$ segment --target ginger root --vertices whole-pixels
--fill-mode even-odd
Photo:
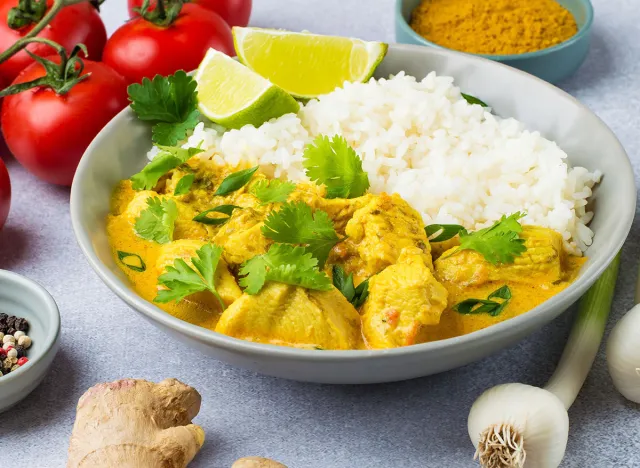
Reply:
[[[204,432],[202,428],[190,423],[200,410],[201,397],[196,390],[174,379],[167,379],[157,384],[143,380],[126,379],[110,383],[99,384],[89,389],[78,401],[76,418],[69,446],[67,468],[87,467],[96,468],[118,467],[123,468],[184,468],[195,456],[204,443]]]
[[[261,457],[247,457],[236,460],[231,468],[287,468],[286,466],[280,463],[273,460]]]

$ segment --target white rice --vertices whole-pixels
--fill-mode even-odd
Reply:
[[[587,226],[593,215],[586,207],[593,187],[601,178],[601,172],[570,166],[565,152],[537,132],[529,132],[518,120],[498,118],[477,105],[469,105],[462,97],[452,78],[431,73],[421,81],[401,73],[389,79],[371,80],[367,83],[345,83],[344,87],[301,106],[297,115],[289,114],[270,121],[257,128],[252,126],[226,131],[222,127],[200,123],[183,147],[200,145],[206,151],[200,155],[218,162],[235,165],[241,162],[260,165],[267,174],[295,181],[307,181],[302,164],[303,148],[318,135],[343,135],[363,159],[363,168],[368,172],[372,193],[398,193],[421,213],[425,223],[457,223],[473,230],[488,226],[505,214],[521,211],[527,213],[522,223],[548,227],[562,233],[567,249],[579,255],[592,243],[593,233]],[[154,147],[148,154],[151,160],[158,151]]]

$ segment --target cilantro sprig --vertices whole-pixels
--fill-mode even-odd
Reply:
[[[477,314],[486,313],[494,317],[499,315],[507,306],[511,299],[512,295],[509,287],[505,285],[489,294],[487,300],[470,298],[472,299],[467,299],[453,306],[453,310],[454,310],[462,314]],[[491,299],[502,299],[502,301],[496,301]]]
[[[330,140],[328,136],[320,135],[311,143],[306,146],[303,156],[303,165],[306,170],[306,175],[312,180],[327,187],[327,198],[354,198],[364,195],[369,187],[368,175],[362,168],[362,160],[342,136],[336,135]]]
[[[130,84],[127,89],[131,107],[140,120],[153,122],[152,133],[152,139],[155,144],[173,146],[186,138],[187,132],[195,127],[199,120],[199,114],[197,110],[197,84],[194,78],[186,74],[182,69],[169,76],[156,75],[152,80],[144,78],[141,83]]]
[[[239,272],[241,277],[239,281],[240,286],[244,288],[246,293],[253,295],[258,293],[267,281],[273,281],[298,286],[308,289],[324,291],[332,289],[331,281],[327,275],[318,269],[318,260],[311,255],[304,247],[295,246],[284,244],[273,244],[266,254],[257,256],[243,263]]]
[[[294,183],[277,179],[271,180],[262,179],[258,181],[251,187],[250,191],[254,196],[260,200],[262,205],[273,203],[282,203],[286,202],[290,194],[295,190],[296,186]]]
[[[300,200],[299,202],[287,202],[277,211],[271,211],[262,228],[263,235],[268,238],[280,243],[295,244],[306,246],[306,251],[316,258],[321,268],[323,267],[333,246],[340,241],[332,222],[327,213],[321,210],[312,211],[311,207]]]
[[[519,256],[527,250],[524,244],[525,240],[520,238],[519,233],[522,233],[522,225],[517,221],[526,215],[522,213],[517,212],[509,216],[502,216],[500,220],[495,223],[491,226],[474,232],[460,231],[460,245],[457,250],[474,250],[482,254],[487,261],[492,264],[505,263],[513,263],[514,257]]]
[[[173,240],[174,225],[178,215],[178,210],[175,201],[168,199],[161,199],[158,197],[151,197],[147,199],[148,207],[140,213],[140,215],[135,222],[134,229],[137,235],[144,239],[156,242],[162,244],[170,242]]]
[[[193,156],[203,151],[201,148],[189,148],[185,149],[180,147],[166,146],[158,145],[160,151],[152,161],[144,167],[141,171],[130,178],[133,190],[152,190],[156,185],[161,177],[173,169],[188,161]]]
[[[222,254],[222,247],[210,243],[205,245],[196,251],[197,257],[192,257],[191,261],[195,269],[191,267],[181,258],[175,259],[173,266],[168,266],[165,273],[158,277],[158,285],[167,288],[159,290],[154,302],[165,303],[173,301],[179,302],[186,297],[197,292],[210,291],[220,303],[223,311],[226,307],[215,286],[215,273]]]
[[[369,284],[369,278],[359,284],[358,287],[354,287],[353,276],[353,272],[348,275],[340,265],[333,265],[332,269],[333,277],[333,284],[356,309],[360,307],[366,300],[369,294],[368,290]]]

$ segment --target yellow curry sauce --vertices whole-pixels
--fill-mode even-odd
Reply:
[[[560,234],[545,228],[525,226],[522,235],[528,250],[511,265],[491,265],[476,251],[458,251],[456,240],[429,244],[420,215],[397,195],[369,194],[353,199],[326,199],[324,189],[313,184],[299,184],[287,201],[302,201],[328,214],[342,240],[332,250],[324,270],[330,277],[332,264],[341,264],[347,273],[353,273],[356,285],[369,277],[369,296],[357,312],[336,288],[329,291],[312,291],[279,283],[269,283],[255,296],[244,294],[237,284],[239,265],[257,255],[264,254],[272,242],[261,235],[261,228],[270,211],[279,209],[280,203],[264,205],[251,193],[252,184],[268,176],[257,172],[247,185],[229,195],[213,196],[214,190],[225,177],[238,169],[192,158],[188,163],[196,178],[191,190],[187,195],[173,196],[177,182],[188,172],[177,168],[161,179],[153,191],[134,191],[129,180],[122,181],[115,190],[107,223],[108,235],[115,258],[137,293],[152,302],[158,293],[158,277],[175,258],[182,258],[188,263],[198,247],[210,242],[223,247],[222,260],[216,271],[216,287],[227,307],[224,313],[210,292],[195,293],[179,303],[157,304],[165,311],[187,322],[246,340],[282,345],[326,349],[388,348],[464,335],[527,312],[567,287],[586,259],[566,254]],[[172,198],[179,207],[172,243],[161,244],[143,239],[136,234],[134,226],[149,197]],[[510,288],[512,298],[499,315],[458,313],[451,307],[468,298],[485,299],[504,284]],[[224,203],[240,206],[223,226],[210,226],[192,220],[196,214]],[[146,265],[146,271],[133,271],[118,259],[118,251],[139,255]]]

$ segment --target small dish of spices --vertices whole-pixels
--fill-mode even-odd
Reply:
[[[15,273],[0,270],[0,412],[4,411],[17,403],[33,391],[42,380],[51,366],[58,349],[60,332],[60,317],[56,303],[49,293],[41,286],[35,282]]]
[[[398,42],[442,48],[478,55],[513,66],[551,82],[560,81],[575,72],[585,59],[589,46],[589,35],[593,17],[593,10],[590,0],[397,0],[396,17],[396,38]]]

